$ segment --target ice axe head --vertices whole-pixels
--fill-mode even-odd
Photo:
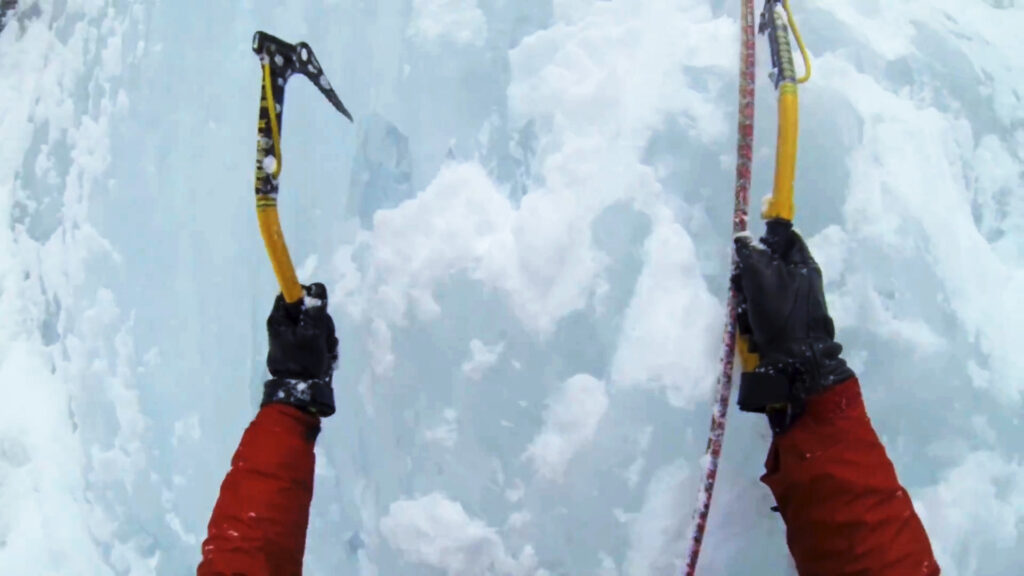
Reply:
[[[259,56],[262,69],[262,79],[258,133],[258,150],[256,170],[256,195],[275,196],[278,190],[278,179],[282,167],[281,141],[285,88],[290,77],[297,73],[307,77],[339,112],[351,121],[352,117],[332,87],[312,49],[305,43],[291,44],[262,31],[255,33],[253,40],[253,51]]]
[[[253,37],[253,50],[260,58],[262,63],[269,66],[275,96],[281,95],[280,104],[283,99],[284,87],[290,77],[296,73],[306,76],[320,91],[334,107],[351,121],[352,117],[332,87],[311,47],[306,43],[291,44],[259,30]]]

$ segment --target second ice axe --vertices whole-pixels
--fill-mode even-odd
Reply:
[[[291,44],[259,30],[253,37],[253,51],[259,57],[262,69],[262,80],[258,126],[255,190],[258,221],[267,252],[285,300],[290,303],[300,300],[305,294],[298,281],[281,228],[277,208],[280,177],[282,166],[281,135],[285,90],[288,81],[295,73],[307,77],[339,112],[352,122],[352,117],[332,87],[313,51],[306,43]]]

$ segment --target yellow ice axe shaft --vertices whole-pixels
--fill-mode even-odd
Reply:
[[[282,163],[278,106],[273,92],[273,79],[269,60],[262,64],[263,71],[257,151],[256,176],[257,188],[256,201],[257,217],[264,244],[285,301],[291,303],[298,301],[304,296],[304,291],[298,280],[284,237],[280,222],[277,205],[276,183],[281,171]],[[274,181],[275,193],[260,193],[259,184],[268,180]]]
[[[778,109],[778,126],[776,162],[773,191],[762,213],[763,219],[767,221],[779,219],[792,222],[795,215],[794,186],[796,167],[799,125],[799,104],[796,84],[784,83],[779,88]]]
[[[303,298],[304,290],[299,282],[281,229],[276,203],[272,205],[261,205],[258,201],[257,206],[257,216],[262,237],[282,294],[286,302],[293,303]]]

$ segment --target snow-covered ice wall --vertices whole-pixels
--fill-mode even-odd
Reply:
[[[236,442],[257,407],[266,343],[262,325],[276,289],[256,228],[251,193],[259,73],[249,42],[256,28],[310,43],[358,122],[349,126],[312,87],[299,82],[289,91],[284,141],[283,223],[303,279],[327,282],[343,346],[335,384],[339,409],[321,436],[306,565],[309,575],[665,575],[679,572],[709,417],[726,288],[734,161],[739,3],[731,0],[241,0],[21,0],[0,38],[0,574],[180,574],[194,570],[209,514]],[[1024,564],[1024,355],[1024,51],[1024,6],[1017,0],[793,1],[815,61],[815,79],[803,90],[798,222],[824,267],[830,303],[848,358],[863,380],[869,411],[928,528],[945,575],[1016,576]],[[701,567],[705,575],[793,574],[781,525],[758,478],[769,437],[762,419],[733,413]],[[768,193],[776,113],[762,44],[755,160],[755,195]]]

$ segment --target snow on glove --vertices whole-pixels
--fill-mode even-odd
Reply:
[[[741,411],[766,412],[776,433],[784,432],[802,412],[807,399],[853,377],[853,373],[841,357],[842,346],[834,341],[834,324],[828,313],[823,287],[822,273],[801,236],[787,226],[783,231],[776,230],[763,240],[768,248],[755,244],[750,236],[742,235],[735,238],[738,267],[731,280],[739,295],[738,322],[741,332],[751,337],[752,350],[760,355],[760,362],[753,373],[744,374],[740,389],[739,400]]]
[[[335,411],[332,383],[333,369],[338,357],[338,342],[333,321],[327,311],[327,290],[323,284],[315,283],[305,288],[306,297],[298,302],[290,304],[286,303],[282,295],[278,294],[267,322],[269,345],[267,366],[272,378],[265,383],[262,405],[273,403],[288,404],[310,413],[324,417],[332,415]]]

